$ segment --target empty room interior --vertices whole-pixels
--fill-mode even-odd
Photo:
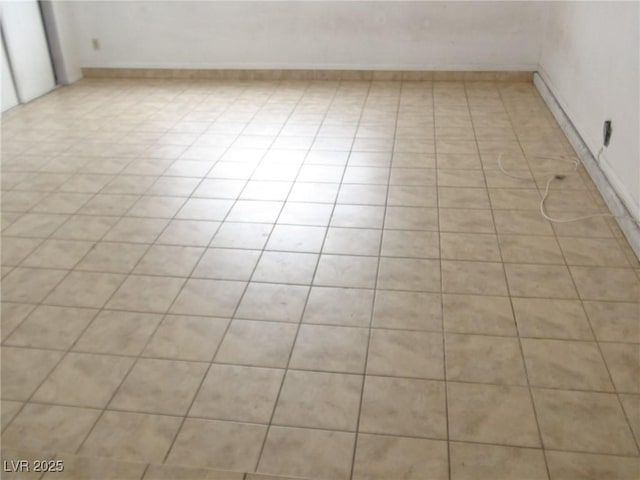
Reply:
[[[640,2],[358,1],[341,0],[123,1],[2,0],[0,4],[1,76],[1,478],[60,480],[639,480],[640,471]]]

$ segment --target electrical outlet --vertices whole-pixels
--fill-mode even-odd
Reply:
[[[612,133],[612,120],[608,120],[604,122],[603,131],[603,143],[606,148],[609,145]]]
[[[95,38],[93,38],[92,41],[92,46],[94,51],[98,51],[100,50],[100,46],[99,39]]]

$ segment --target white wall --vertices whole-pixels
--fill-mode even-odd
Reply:
[[[0,10],[6,50],[19,100],[24,103],[46,93],[55,87],[55,81],[43,25],[37,0],[0,1]]]
[[[613,133],[610,145],[601,155],[601,167],[611,183],[636,219],[640,221],[640,75],[639,39],[640,3],[636,2],[560,2],[550,4],[549,17],[541,51],[539,72],[555,96],[591,151],[595,156],[602,145],[602,129],[604,120],[611,119],[613,123]]]
[[[295,68],[340,69],[536,70],[546,5],[536,2],[493,2],[313,1],[297,1],[255,1],[122,1],[114,2],[80,1],[69,3],[75,26],[80,63],[83,67],[160,68]],[[96,37],[102,47],[95,52],[90,41]]]
[[[1,35],[0,37],[1,74],[0,79],[1,87],[0,91],[1,99],[1,111],[3,112],[19,104],[16,91],[6,53],[4,43]]]
[[[46,0],[41,3],[43,16],[46,26],[48,40],[57,78],[60,84],[70,84],[82,78],[81,65],[77,45],[77,34],[74,17],[74,5],[71,1],[59,0]]]

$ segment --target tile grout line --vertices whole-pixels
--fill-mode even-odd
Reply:
[[[393,165],[394,149],[396,142],[396,134],[398,126],[398,115],[400,111],[402,99],[402,89],[404,82],[401,82],[399,90],[397,94],[393,141],[391,147],[391,156],[387,181],[387,189],[384,208],[382,218],[382,227],[380,231],[380,236],[373,289],[373,296],[369,318],[368,332],[366,346],[364,356],[364,363],[362,372],[362,384],[360,389],[360,393],[356,423],[352,459],[351,457],[350,479],[354,479],[360,434],[360,429],[362,410],[364,399],[365,388],[367,377],[368,362],[371,345],[373,324],[375,309],[377,299],[378,283],[380,272],[381,255],[383,250],[384,242],[384,228],[389,200],[391,179]],[[366,108],[366,100],[362,111],[363,113]],[[368,94],[367,99],[370,98]]]
[[[438,173],[436,170],[436,195],[438,222],[439,276],[440,276],[440,308],[442,335],[443,367],[445,413],[446,431],[447,463],[447,478],[451,480],[452,474],[451,441],[450,429],[448,387],[448,375],[446,339],[446,330],[444,312],[444,282],[442,266],[442,236],[440,208],[440,194]],[[432,110],[433,120],[434,136],[436,140],[434,143],[434,150],[436,161],[436,169],[438,169],[439,164],[437,142],[437,124],[435,86],[432,85],[431,93],[432,99],[434,105]]]
[[[197,398],[208,375],[212,365],[214,365],[215,359],[234,319],[237,311],[247,290],[250,283],[250,280],[258,266],[264,247],[263,247],[259,256],[254,266],[251,274],[245,284],[243,291],[239,297],[233,312],[230,317],[226,328],[220,339],[220,341],[199,384],[187,409],[168,449],[163,460],[163,464],[166,462],[185,423],[189,417],[189,414]],[[251,177],[257,170],[264,159],[264,155],[263,158],[257,163],[252,171],[252,175],[247,178],[245,185],[242,189],[244,190],[250,181]],[[304,92],[306,92],[310,86],[310,83],[305,83],[305,87],[302,93],[299,94],[298,101],[294,104],[297,106],[304,96]],[[262,106],[263,109],[269,100],[276,93],[277,89],[274,89],[272,93]],[[242,193],[241,190],[234,201],[234,205],[237,203]],[[273,230],[275,223],[271,225],[269,236],[269,238]],[[295,109],[294,105],[288,117],[289,119]],[[228,210],[226,218],[230,214],[233,208],[233,207]],[[281,127],[280,131],[285,128],[286,120]],[[276,141],[278,136],[275,136],[272,142],[272,145]],[[264,154],[265,156],[269,149],[266,149]],[[281,212],[284,205],[284,201],[281,207]],[[253,118],[260,112],[258,110]],[[302,167],[301,165],[298,168],[298,172]],[[192,272],[197,268],[197,263]],[[278,86],[282,84],[282,82],[278,82]],[[213,240],[212,236],[209,246]],[[268,240],[265,240],[265,245]]]
[[[529,376],[529,373],[523,347],[517,320],[516,310],[514,306],[506,269],[503,262],[503,269],[502,269],[509,298],[509,302],[516,329],[521,360],[526,381],[526,387],[528,391],[537,431],[538,441],[543,454],[547,478],[551,478],[551,473],[547,458],[544,453],[545,449],[545,444],[543,439],[542,430],[538,417],[538,413]],[[498,94],[510,122],[511,128],[515,132],[513,121],[505,103],[499,87]],[[526,155],[518,138],[518,145],[526,161]],[[498,242],[498,247],[501,260],[503,260],[502,246]],[[494,217],[493,210],[492,211],[492,217]],[[475,133],[475,125],[474,130]]]
[[[176,294],[171,304],[164,313],[156,312],[161,317],[157,324],[138,353],[134,358],[133,362],[111,395],[109,399],[104,405],[100,414],[81,442],[75,453],[78,454],[86,443],[89,438],[106,412],[109,406],[137,364],[144,350],[153,336],[165,319],[172,305],[180,294],[181,288]],[[129,272],[118,286],[112,293],[109,299],[106,300],[99,312],[104,310],[109,301],[113,298],[122,286],[131,275]],[[140,263],[146,254],[140,257],[131,271],[135,270],[136,266]],[[155,239],[154,242],[149,244],[146,253],[150,250],[155,243]],[[103,235],[106,236],[116,224],[115,224]],[[162,233],[161,230],[155,237],[156,241]],[[162,231],[164,231],[170,223],[169,219]],[[182,288],[189,279],[184,278]],[[80,340],[80,335],[75,340],[74,345]],[[93,322],[93,320],[87,327],[87,330]],[[173,216],[177,215],[179,209]],[[99,314],[93,319],[95,320]]]
[[[314,286],[314,281],[322,256],[322,250],[323,250],[337,203],[340,187],[332,204],[332,209],[327,222],[327,226],[324,232],[323,239],[310,281],[303,308],[300,314],[300,319],[297,323],[297,327],[288,357],[285,369],[273,407],[266,432],[256,463],[254,470],[258,471],[271,430],[276,411],[289,369],[291,360],[293,353],[303,321],[304,315],[306,311],[311,293]],[[344,84],[341,80],[337,86],[321,123],[319,131],[326,120],[328,114],[337,97],[340,89]],[[358,123],[358,126],[370,91],[371,86],[369,85],[365,96],[362,102]],[[343,169],[341,179],[343,179],[346,174],[348,163],[348,159]],[[354,136],[351,145],[353,146],[356,137]],[[341,181],[339,185],[343,185]]]

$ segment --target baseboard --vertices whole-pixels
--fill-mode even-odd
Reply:
[[[511,82],[532,82],[533,76],[533,71],[435,71],[431,70],[419,71],[365,70],[328,70],[266,69],[262,70],[254,69],[175,69],[153,68],[82,68],[84,78],[136,78],[159,79],[200,79],[223,80],[321,80],[388,81],[488,81]]]
[[[571,121],[562,108],[551,90],[539,74],[535,73],[533,77],[533,82],[544,101],[568,139],[603,198],[607,206],[616,218],[617,222],[636,255],[640,259],[640,225],[635,221],[618,194],[611,184],[592,153]]]

